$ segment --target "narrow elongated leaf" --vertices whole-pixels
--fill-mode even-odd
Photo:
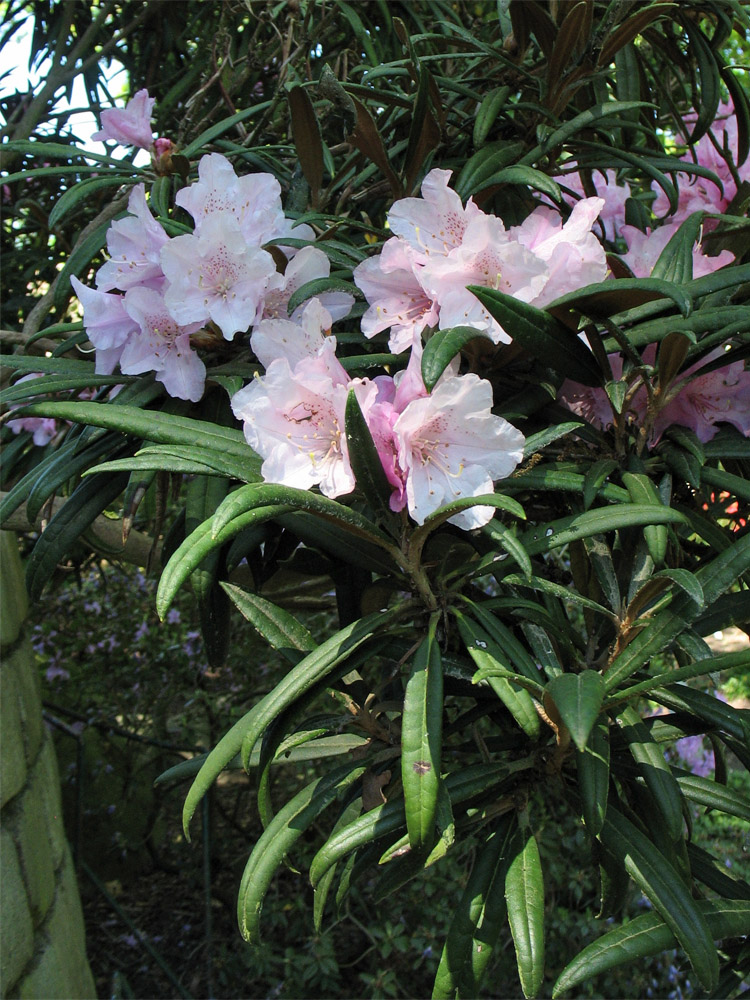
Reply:
[[[537,308],[502,292],[482,286],[470,285],[469,289],[510,337],[525,350],[548,366],[569,378],[586,385],[597,386],[602,384],[602,375],[591,352],[576,335],[548,312]]]
[[[477,622],[500,647],[511,662],[516,672],[538,685],[541,677],[538,667],[522,643],[518,641],[511,631],[482,605],[464,598],[465,603],[471,610],[471,615]]]
[[[678,784],[664,756],[662,748],[653,740],[636,709],[628,705],[618,716],[618,722],[640,773],[645,781],[662,816],[667,834],[674,842],[681,838],[683,830],[683,798]]]
[[[257,741],[272,723],[302,698],[313,687],[336,680],[351,669],[349,665],[356,655],[362,655],[360,647],[371,644],[372,639],[379,639],[374,645],[381,649],[386,647],[389,630],[404,614],[403,606],[397,606],[387,610],[375,612],[357,621],[336,633],[311,652],[272,689],[253,709],[246,717],[249,721],[243,736],[242,748],[243,762],[248,759]]]
[[[261,908],[272,878],[288,851],[327,806],[344,794],[364,773],[367,767],[358,761],[351,761],[307,786],[282,807],[268,825],[255,845],[243,872],[238,898],[238,923],[244,939],[258,943]]]
[[[691,281],[693,277],[693,247],[699,239],[703,220],[703,212],[695,212],[680,226],[664,248],[652,269],[651,276],[652,278],[684,284]]]
[[[619,684],[647,662],[655,654],[668,649],[674,639],[698,617],[702,607],[686,594],[680,594],[673,598],[669,607],[655,615],[646,626],[611,663],[605,675],[608,691],[613,692]],[[695,575],[702,589],[706,605],[710,606],[743,573],[750,567],[750,536],[745,536],[700,568]]]
[[[472,140],[474,147],[478,148],[483,145],[498,116],[502,110],[510,94],[510,87],[505,86],[495,88],[484,97],[475,117]]]
[[[540,731],[540,719],[531,696],[523,687],[513,681],[515,674],[506,654],[479,625],[454,610],[460,633],[468,653],[480,672],[476,678],[486,679],[489,684],[523,731],[533,740],[538,739]]]
[[[223,581],[221,586],[246,620],[250,622],[272,647],[281,651],[310,652],[315,648],[315,642],[307,629],[288,612],[257,594],[250,593],[237,586]],[[293,656],[294,662],[299,660],[300,656]]]
[[[473,327],[458,326],[452,328],[436,331],[425,346],[421,363],[422,378],[428,391],[432,390],[453,358],[470,342],[476,339],[490,340],[486,333]]]
[[[675,769],[676,779],[682,793],[689,799],[710,809],[717,809],[729,815],[735,816],[750,823],[750,800],[735,789],[726,787],[716,781],[705,778],[680,769]]]
[[[440,651],[436,636],[439,615],[433,615],[430,621],[427,635],[417,651],[405,691],[401,731],[401,769],[407,829],[412,850],[421,852],[431,847],[435,837],[435,819],[441,774],[443,695],[443,681]]]
[[[677,943],[676,935],[657,913],[644,913],[630,920],[625,924],[606,933],[583,949],[564,969],[554,985],[552,996],[556,1000],[583,982],[589,983],[592,978],[612,968],[636,962],[674,948]],[[711,938],[718,941],[727,938],[740,937],[750,933],[750,902],[743,900],[698,900],[696,908],[705,922]]]
[[[206,557],[247,528],[287,513],[291,508],[285,505],[270,505],[251,510],[237,517],[223,528],[217,535],[212,533],[213,518],[208,519],[191,533],[182,543],[170,558],[162,573],[157,591],[156,603],[157,611],[163,619],[180,587]]]
[[[515,947],[518,970],[523,992],[526,998],[536,997],[541,987],[544,973],[544,890],[542,868],[536,839],[530,830],[517,835],[518,849],[510,863],[505,877],[505,895],[509,923]]]
[[[545,691],[553,701],[563,722],[568,729],[578,750],[584,752],[591,730],[598,717],[606,690],[603,679],[597,671],[587,670],[577,674],[564,674],[548,682]]]
[[[619,278],[616,282],[606,281],[589,285],[560,297],[549,304],[546,309],[557,316],[569,310],[579,311],[595,319],[608,317],[643,304],[660,299],[670,299],[685,317],[689,316],[692,307],[690,299],[684,290],[669,281],[652,278]]]
[[[590,128],[595,123],[608,116],[615,115],[649,106],[645,102],[630,102],[610,101],[582,112],[552,132],[537,146],[524,155],[520,162],[531,164],[535,163],[551,150],[565,142],[582,130]]]
[[[393,545],[386,535],[374,524],[362,515],[338,502],[306,490],[269,483],[246,485],[233,492],[215,513],[212,532],[216,537],[234,520],[250,511],[259,509],[265,506],[283,504],[289,508],[306,512],[334,522],[353,534],[392,553]]]
[[[387,478],[369,428],[363,415],[354,390],[350,390],[347,397],[345,413],[345,425],[349,456],[358,489],[372,507],[380,514],[391,520],[394,513],[390,510],[389,502],[393,489]]]
[[[648,477],[644,474],[625,472],[622,476],[623,483],[628,491],[633,503],[657,504],[661,502],[657,489]],[[658,567],[663,564],[666,552],[668,534],[666,525],[649,525],[644,527],[643,532],[649,552],[654,563]]]
[[[707,990],[713,990],[718,979],[718,959],[711,932],[701,911],[681,877],[655,845],[628,820],[610,805],[600,835],[601,843],[625,868],[638,887],[646,894],[681,946],[685,951],[698,978]]]
[[[131,434],[144,440],[160,444],[170,444],[194,447],[196,442],[223,450],[226,455],[237,459],[239,470],[247,469],[253,480],[258,478],[258,459],[247,444],[241,431],[237,429],[224,427],[214,423],[181,416],[171,413],[141,409],[137,407],[81,401],[36,403],[24,408],[25,414],[32,416],[47,416],[96,426]]]
[[[79,181],[63,193],[54,206],[49,216],[48,225],[50,229],[55,228],[60,221],[75,208],[82,199],[91,199],[95,192],[101,189],[126,184],[127,180],[120,175],[110,176],[111,175],[87,178]],[[132,178],[129,183],[133,183]]]
[[[183,827],[189,840],[189,823],[199,803],[217,776],[240,751],[244,742],[250,742],[250,751],[243,755],[243,765],[248,760],[258,738],[271,720],[280,714],[315,685],[327,678],[348,659],[349,655],[374,636],[381,628],[385,629],[398,618],[398,610],[373,614],[349,625],[332,636],[298,663],[272,691],[239,720],[208,755],[186,797],[183,809]]]
[[[403,799],[393,799],[360,816],[356,821],[330,838],[316,854],[310,866],[310,881],[314,888],[330,867],[348,854],[380,837],[389,836],[404,828],[406,823]],[[502,763],[471,765],[447,776],[444,781],[453,808],[460,803],[478,796],[493,793],[516,771],[530,766],[526,762],[518,761],[513,764]]]
[[[592,836],[599,836],[607,809],[610,776],[609,772],[610,756],[609,729],[607,715],[601,714],[591,730],[585,748],[576,755],[578,784],[584,820],[587,828]]]
[[[468,882],[458,902],[443,949],[433,988],[432,1000],[452,1000],[457,996],[462,1000],[479,996],[482,979],[503,925],[507,911],[504,892],[507,869],[510,862],[509,846],[516,829],[515,813],[509,813],[499,823],[479,849]]]
[[[290,315],[298,306],[310,299],[328,292],[343,292],[351,296],[357,292],[357,288],[351,283],[335,277],[323,277],[307,281],[295,290],[288,300],[287,309]]]
[[[105,508],[117,498],[127,485],[129,475],[122,473],[118,475],[90,477],[81,482],[65,503],[53,517],[34,547],[26,565],[26,582],[30,600],[35,600],[40,596],[45,586],[52,579],[55,568],[70,551],[79,537]]]

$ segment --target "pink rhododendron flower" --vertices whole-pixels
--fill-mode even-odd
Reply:
[[[502,418],[491,413],[492,389],[490,383],[473,374],[442,379],[429,395],[414,399],[406,405],[392,427],[398,446],[398,463],[405,476],[406,500],[411,517],[420,525],[433,511],[455,499],[493,493],[493,481],[507,477],[522,459],[525,440],[522,433]],[[486,524],[494,514],[494,508],[477,506],[453,516],[450,521],[467,530]]]
[[[198,166],[199,180],[178,192],[175,201],[191,215],[195,223],[195,233],[199,234],[205,221],[218,212],[229,212],[236,220],[245,242],[252,246],[258,246],[270,239],[285,232],[287,228],[281,205],[281,191],[279,183],[271,174],[259,173],[238,177],[228,159],[221,154],[213,153],[202,157]]]
[[[577,204],[566,223],[551,209],[542,206],[521,225],[508,232],[501,220],[480,210],[471,200],[464,209],[457,194],[447,187],[450,171],[432,170],[422,185],[423,198],[398,200],[389,213],[389,224],[396,237],[386,243],[380,257],[363,262],[355,269],[355,281],[364,292],[370,305],[361,324],[366,337],[391,327],[390,347],[394,352],[408,349],[427,324],[443,329],[466,324],[485,331],[495,343],[511,339],[466,286],[472,284],[502,291],[527,302],[542,305],[577,287],[605,279],[607,272],[606,255],[590,229],[604,204],[603,199],[585,199]]]
[[[483,214],[471,197],[464,208],[459,195],[447,186],[452,172],[448,170],[433,169],[425,178],[421,186],[422,198],[406,198],[395,202],[388,214],[388,220],[391,231],[406,242],[424,261],[432,254],[444,255],[462,244],[467,225],[478,215]]]
[[[746,372],[741,361],[735,362],[723,368],[692,378],[706,364],[721,357],[721,350],[717,350],[690,367],[668,389],[666,399],[655,419],[649,437],[649,445],[655,446],[668,428],[673,425],[688,427],[704,443],[712,439],[718,431],[716,424],[723,422],[732,424],[746,436],[750,436],[750,372]],[[613,425],[613,412],[604,388],[584,386],[566,379],[560,390],[559,398],[567,407],[597,427],[605,429]],[[628,406],[629,421],[634,427],[642,426],[647,413],[648,397],[645,389],[642,385],[633,395]],[[618,353],[609,356],[614,379],[622,378],[623,362]],[[651,345],[643,352],[644,363],[653,364],[656,354],[655,346]]]
[[[629,184],[619,184],[615,170],[592,170],[592,180],[597,196],[605,200],[597,221],[601,224],[606,239],[612,242],[616,240],[625,221],[625,202],[632,196]],[[587,198],[579,173],[575,172],[567,172],[567,168],[576,166],[575,162],[567,161],[565,165],[567,173],[556,175],[553,179],[576,194],[580,199]],[[573,207],[578,199],[563,191],[563,198],[567,204]]]
[[[282,281],[271,255],[258,247],[245,243],[236,217],[227,211],[220,211],[204,219],[199,234],[186,234],[170,240],[161,250],[161,264],[169,283],[163,298],[172,316],[179,324],[204,323],[210,319],[219,327],[225,339],[231,340],[237,332],[247,330],[253,322],[266,290],[281,286]]]
[[[750,372],[745,371],[742,361],[735,362],[723,368],[701,375],[691,380],[689,376],[708,362],[721,356],[721,352],[714,352],[686,371],[681,387],[677,393],[658,414],[654,426],[653,438],[656,443],[669,426],[676,424],[690,428],[703,443],[711,440],[719,430],[716,424],[722,422],[732,424],[746,437],[750,436]]]
[[[726,161],[707,133],[682,155],[682,159],[688,162],[696,162],[714,172],[721,183],[721,188],[710,179],[698,176],[681,178],[679,182],[678,207],[672,217],[673,221],[681,222],[696,211],[704,211],[710,213],[724,213],[737,193],[736,181]],[[711,130],[720,148],[726,148],[730,156],[735,157],[739,146],[737,121],[732,103],[721,103]],[[652,189],[657,193],[652,208],[657,217],[666,216],[670,211],[669,199],[656,182],[652,182]],[[750,157],[742,165],[736,165],[738,180],[750,181]],[[688,125],[695,120],[694,114],[686,117]],[[678,141],[685,141],[684,137],[678,136]]]
[[[303,358],[314,358],[320,356],[327,343],[335,351],[336,339],[328,336],[331,325],[331,317],[318,298],[314,298],[305,304],[296,321],[289,319],[265,319],[254,327],[251,337],[252,349],[261,364],[268,369],[274,360],[285,358],[293,370]],[[331,369],[331,377],[340,382],[347,382],[348,376],[332,352],[329,364],[337,366],[336,370]]]
[[[544,206],[537,209],[519,226],[511,228],[509,235],[547,264],[546,282],[540,293],[530,301],[539,308],[572,290],[604,280],[608,270],[605,253],[591,229],[605,204],[603,198],[587,198],[576,203],[569,217],[564,223],[557,212]]]
[[[346,401],[349,389],[354,387],[363,408],[367,408],[367,395],[375,396],[374,383],[338,381],[337,364],[333,352],[336,344],[329,340],[317,357],[303,357],[292,369],[286,357],[272,361],[265,373],[233,396],[232,407],[236,416],[243,421],[245,437],[251,448],[264,459],[261,470],[264,480],[304,489],[317,485],[323,494],[331,498],[352,492],[355,484],[344,433]]]
[[[297,321],[303,310],[304,304],[298,305],[289,318],[288,310],[289,300],[296,290],[307,282],[320,278],[327,278],[330,274],[330,260],[324,252],[312,245],[301,249],[288,264],[277,288],[268,291],[264,297],[257,319],[269,320],[274,319]],[[330,317],[328,325],[347,316],[354,303],[354,297],[346,292],[336,291],[328,291],[316,296]]]
[[[150,98],[146,89],[142,89],[135,94],[127,104],[124,110],[115,108],[103,110],[101,114],[102,129],[91,136],[92,140],[97,141],[113,140],[123,145],[132,145],[147,149],[152,145],[152,132],[150,120],[155,98]]]
[[[633,226],[624,226],[622,232],[628,247],[628,252],[621,257],[636,277],[649,277],[660,255],[672,237],[683,223],[677,222],[662,224],[658,229],[645,234]],[[693,278],[702,277],[733,262],[735,258],[731,251],[724,250],[715,256],[708,256],[702,252],[702,245],[697,241],[692,249]]]
[[[364,294],[370,304],[361,321],[362,332],[369,338],[390,327],[389,347],[396,354],[408,349],[424,328],[438,325],[438,304],[424,289],[415,272],[422,269],[416,260],[417,255],[404,241],[394,237],[386,242],[380,255],[365,260],[356,267],[353,273],[354,281]]]
[[[132,190],[128,203],[128,216],[112,223],[107,233],[107,247],[111,258],[100,267],[96,276],[97,287],[104,292],[116,288],[124,291],[139,284],[157,288],[162,285],[164,276],[160,261],[160,251],[169,241],[168,235],[151,213],[146,202],[144,184],[138,184]]]
[[[125,344],[130,336],[138,330],[138,324],[126,310],[124,304],[124,296],[96,290],[86,287],[74,275],[70,280],[84,311],[84,326],[89,339],[96,349],[96,361],[95,370],[97,374],[111,374],[119,362]]]
[[[58,422],[53,418],[33,417],[29,416],[8,420],[7,425],[14,434],[29,432],[33,434],[32,441],[35,446],[42,447],[49,443],[58,431]],[[28,374],[17,380],[14,385],[44,377],[42,372]]]
[[[156,380],[162,382],[171,396],[196,402],[202,397],[205,380],[205,365],[191,347],[189,337],[201,328],[202,323],[193,323],[186,326],[178,325],[170,313],[161,294],[154,289],[143,287],[134,287],[125,294],[123,304],[126,312],[135,322],[137,329],[124,345],[120,360],[121,371],[125,374],[141,374],[148,371],[156,371]]]

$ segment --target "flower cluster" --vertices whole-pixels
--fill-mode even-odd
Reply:
[[[362,332],[369,337],[390,328],[390,348],[396,352],[411,351],[405,371],[372,379],[352,379],[335,356],[336,339],[326,335],[326,314],[321,302],[312,299],[299,317],[258,324],[251,337],[252,349],[267,371],[233,397],[233,411],[243,422],[247,441],[263,458],[264,479],[304,488],[317,485],[327,497],[349,494],[355,485],[344,428],[347,394],[354,391],[392,491],[389,504],[394,512],[406,509],[417,523],[451,500],[491,493],[494,481],[508,476],[523,457],[524,436],[493,411],[492,385],[474,374],[459,375],[449,368],[429,393],[421,376],[422,334],[430,329],[469,325],[487,333],[495,343],[511,339],[465,286],[473,283],[499,289],[539,306],[570,290],[606,277],[606,257],[591,228],[604,201],[591,198],[576,205],[566,223],[555,210],[541,206],[521,225],[507,230],[500,219],[482,211],[471,199],[464,207],[457,193],[449,188],[450,170],[432,170],[422,184],[422,198],[399,199],[389,211],[388,224],[395,236],[387,241],[380,254],[359,264],[353,278],[370,305],[362,320]],[[490,520],[492,508],[477,506],[453,516],[450,521],[469,530]]]
[[[417,523],[442,505],[459,497],[491,493],[494,480],[507,476],[523,457],[524,436],[504,419],[491,413],[492,391],[490,384],[474,375],[446,374],[428,394],[420,373],[421,349],[414,347],[406,370],[393,376],[379,376],[374,379],[351,379],[335,355],[336,338],[324,334],[325,310],[315,298],[304,308],[299,324],[287,323],[284,336],[274,340],[257,331],[250,337],[254,352],[267,371],[233,396],[232,405],[236,416],[243,421],[246,439],[253,449],[264,458],[262,473],[266,480],[306,489],[317,484],[325,495],[334,497],[351,492],[355,485],[344,428],[346,400],[353,389],[369,428],[392,491],[390,505],[395,512],[406,508]],[[492,515],[492,508],[476,507],[453,517],[451,521],[467,529],[486,523]]]
[[[668,385],[655,384],[655,391],[649,393],[645,380],[658,355],[656,345],[650,344],[642,352],[643,369],[632,369],[626,377],[627,387],[625,421],[632,428],[646,428],[649,443],[655,446],[669,426],[675,424],[689,428],[705,443],[716,435],[719,423],[730,423],[746,436],[750,436],[750,375],[740,360],[723,367],[711,363],[721,359],[722,351],[715,351],[689,367]],[[665,221],[660,220],[670,208],[660,187],[652,207],[655,214],[652,226],[643,231],[625,223],[625,202],[631,195],[630,186],[618,184],[615,171],[607,171],[603,184],[595,172],[593,180],[605,203],[600,216],[608,240],[624,242],[627,249],[620,259],[636,278],[650,277],[661,254],[686,220],[695,212],[718,213],[726,211],[737,187],[725,159],[709,136],[704,136],[692,148],[697,163],[715,172],[722,185],[723,194],[714,182],[702,177],[680,187],[678,210]],[[595,426],[604,430],[614,424],[616,416],[606,390],[567,380],[560,389],[560,401]],[[708,256],[700,239],[692,247],[692,277],[698,279],[734,262],[734,254],[727,250]],[[731,106],[722,105],[714,130],[717,142],[724,142],[728,154],[736,148],[737,124]],[[583,186],[574,172],[557,177],[573,192],[583,194]],[[623,380],[623,361],[618,353],[608,358],[614,381]],[[749,162],[740,176],[750,176]]]
[[[565,224],[557,211],[542,205],[520,225],[507,229],[498,217],[486,214],[470,199],[464,207],[457,193],[448,187],[451,171],[433,169],[422,183],[422,198],[408,198],[395,202],[388,216],[389,229],[396,235],[386,243],[381,254],[358,265],[353,278],[370,305],[362,320],[362,331],[368,338],[390,328],[390,350],[404,352],[427,327],[472,326],[487,333],[495,343],[511,341],[505,331],[466,287],[473,284],[499,290],[540,307],[574,288],[603,280],[607,274],[606,256],[591,228],[605,202],[595,197],[578,202]]]
[[[286,311],[286,303],[297,286],[310,279],[329,275],[328,257],[314,247],[304,248],[281,276],[272,255],[261,244],[289,235],[293,224],[283,216],[278,180],[266,173],[238,178],[228,159],[217,153],[201,158],[198,181],[179,192],[175,201],[194,219],[195,231],[171,238],[149,210],[143,184],[137,185],[130,195],[127,217],[113,223],[106,238],[110,258],[96,273],[96,290],[73,278],[73,285],[83,306],[85,330],[96,351],[96,372],[110,374],[118,363],[124,375],[153,371],[171,395],[196,402],[203,394],[206,367],[191,343],[191,336],[205,329],[228,340],[260,321]],[[339,293],[329,303],[337,318],[350,310],[353,298]],[[294,236],[310,237],[310,228],[300,226]]]

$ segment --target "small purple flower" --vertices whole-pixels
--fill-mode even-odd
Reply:
[[[166,620],[170,624],[175,624],[180,622],[181,618],[179,610],[173,608],[168,612]]]

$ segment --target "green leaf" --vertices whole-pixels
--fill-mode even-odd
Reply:
[[[539,685],[540,679],[540,672],[534,660],[529,654],[525,647],[505,625],[480,604],[472,601],[467,598],[463,598],[465,604],[470,608],[472,616],[478,623],[498,645],[512,664],[515,671],[535,684]]]
[[[228,478],[238,478],[244,481],[256,481],[260,479],[260,460],[255,461],[252,452],[240,463],[235,457],[227,456],[226,451],[216,447],[197,444],[190,447],[182,445],[166,445],[146,446],[127,459],[105,462],[90,471],[106,471],[125,470],[142,471],[147,470],[221,476]]]
[[[25,414],[33,416],[47,416],[119,431],[154,443],[183,445],[193,449],[198,441],[203,446],[215,448],[235,460],[238,478],[250,477],[248,481],[258,480],[259,459],[247,444],[240,430],[221,426],[211,422],[180,416],[172,413],[141,409],[135,406],[99,403],[82,401],[37,403],[25,408]]]
[[[644,913],[630,920],[625,924],[606,933],[584,948],[564,969],[554,985],[552,996],[556,1000],[583,982],[589,985],[592,978],[612,968],[636,962],[674,948],[678,939],[670,926],[661,919],[657,913]],[[750,902],[743,900],[698,900],[696,908],[706,925],[711,938],[717,941],[747,935],[750,931]]]
[[[531,164],[538,162],[549,151],[566,142],[577,133],[589,128],[595,123],[608,116],[615,115],[650,106],[646,102],[629,101],[625,102],[615,101],[608,102],[591,108],[577,115],[572,119],[553,131],[537,146],[524,155],[521,162]]]
[[[638,769],[652,795],[653,799],[663,818],[665,830],[672,841],[677,841],[682,837],[683,827],[683,798],[678,784],[660,746],[654,741],[636,709],[632,706],[628,706],[619,713],[617,720]]]
[[[212,532],[213,518],[208,519],[191,533],[180,545],[170,558],[162,573],[157,590],[156,607],[159,614],[163,619],[181,585],[214,550],[218,549],[246,528],[274,518],[289,511],[291,507],[284,505],[269,505],[248,512],[236,518],[222,529],[217,535]]]
[[[287,611],[258,595],[243,590],[238,586],[222,581],[221,586],[246,620],[251,623],[254,627],[273,648],[281,651],[310,652],[315,648],[315,642],[308,630]],[[300,656],[293,656],[293,662],[297,662]]]
[[[515,560],[525,577],[530,580],[533,574],[533,569],[531,560],[525,548],[519,541],[514,531],[499,523],[491,522],[484,528],[484,533],[492,539],[494,543],[500,546],[506,554]],[[493,563],[505,557],[496,553],[492,558]]]
[[[576,754],[578,786],[580,794],[584,821],[591,836],[598,836],[602,828],[607,809],[610,777],[610,755],[609,728],[607,716],[603,714],[598,717],[590,732],[585,748]]]
[[[476,339],[491,340],[486,333],[473,327],[459,326],[436,331],[425,346],[421,363],[421,372],[426,389],[431,392],[447,367],[455,356],[470,342]]]
[[[718,959],[711,932],[701,911],[681,877],[668,860],[641,831],[610,805],[600,835],[601,843],[625,868],[638,887],[646,894],[685,951],[698,978],[706,990],[713,990],[718,979]]]
[[[633,503],[652,504],[661,504],[661,498],[656,488],[646,474],[623,472],[622,477],[623,483],[627,489]],[[668,533],[666,525],[646,525],[642,531],[650,554],[655,566],[661,566],[664,562],[667,547]]]
[[[183,157],[190,158],[210,143],[242,122],[254,116],[258,116],[271,106],[271,101],[266,101],[245,109],[216,123],[197,136],[192,142],[179,151]]]
[[[413,531],[411,543],[413,549],[420,545],[432,532],[455,515],[474,506],[488,506],[507,511],[517,517],[525,519],[526,515],[520,504],[512,498],[501,494],[494,493],[470,497],[463,497],[453,501],[439,508],[426,517],[423,523]]]
[[[105,508],[117,498],[127,485],[128,474],[90,477],[79,484],[66,502],[51,519],[46,529],[37,541],[26,563],[26,583],[29,596],[32,601],[36,600],[53,577],[56,567],[71,550],[79,537]]]
[[[519,185],[537,190],[548,196],[555,202],[560,203],[562,199],[559,185],[548,175],[530,166],[517,164],[505,167],[486,177],[473,188],[475,193],[485,190],[489,187],[499,186],[504,184]]]
[[[455,189],[460,198],[464,200],[482,188],[484,180],[488,177],[517,160],[524,148],[524,144],[520,142],[497,141],[479,150],[469,158],[461,170],[455,182]]]
[[[511,859],[509,852],[510,841],[516,830],[515,813],[509,813],[500,821],[477,851],[473,867],[465,888],[457,904],[443,949],[432,993],[433,1000],[452,1000],[457,996],[462,1000],[479,996],[481,982],[503,926],[507,911],[504,894],[507,869]]]
[[[93,177],[80,180],[62,194],[50,212],[47,225],[51,230],[84,199],[91,199],[96,191],[109,187],[120,187],[129,182],[120,174],[113,176],[105,176]],[[130,183],[134,183],[131,177]]]
[[[549,695],[557,709],[562,720],[570,732],[576,746],[580,752],[584,751],[591,731],[598,717],[606,690],[603,678],[597,671],[586,670],[578,674],[563,674],[549,681],[544,692]]]
[[[310,881],[314,888],[331,866],[350,853],[382,837],[387,837],[405,828],[406,821],[403,798],[394,798],[362,815],[350,825],[329,838],[313,858],[309,871]],[[449,796],[452,807],[481,795],[496,794],[499,786],[508,781],[516,771],[526,769],[529,763],[523,761],[517,761],[511,764],[502,763],[470,765],[448,775],[443,783]]]
[[[389,520],[394,519],[389,503],[393,488],[387,478],[370,430],[363,415],[354,388],[348,393],[345,411],[345,427],[349,458],[359,491],[375,510]]]
[[[501,86],[493,89],[484,97],[475,117],[474,122],[472,141],[475,149],[483,145],[498,116],[507,102],[511,88],[507,86]]]
[[[478,669],[475,681],[486,680],[522,730],[532,740],[538,739],[540,731],[540,719],[531,696],[526,690],[515,681],[516,675],[504,650],[478,625],[454,609],[453,610],[465,648]]]
[[[730,788],[715,781],[675,768],[675,776],[680,789],[686,798],[710,809],[718,809],[728,815],[737,817],[750,823],[750,800],[735,789]]]
[[[238,921],[244,939],[257,944],[259,937],[261,908],[272,878],[288,851],[327,806],[345,794],[367,769],[360,761],[351,761],[307,786],[282,807],[260,836],[249,857],[242,876],[238,898]]]
[[[700,236],[704,216],[704,212],[695,212],[679,227],[664,248],[651,271],[651,278],[684,284],[693,280],[693,249]]]
[[[524,448],[524,459],[531,457],[535,452],[540,451],[553,442],[569,434],[580,430],[581,426],[580,419],[559,424],[555,424],[541,431],[535,433],[527,437]]]
[[[524,532],[519,540],[531,557],[581,538],[585,538],[591,535],[624,528],[652,524],[685,523],[684,515],[663,505],[627,504],[621,504],[604,508],[598,508],[563,518]]]
[[[605,681],[609,692],[613,692],[619,684],[651,659],[652,656],[669,648],[674,639],[698,617],[701,607],[686,594],[679,594],[671,600],[669,607],[655,614],[622,652],[614,658],[605,675]],[[710,606],[743,573],[750,567],[750,536],[744,536],[699,569],[695,575],[703,591],[706,606]]]
[[[397,606],[386,610],[373,613],[340,630],[302,659],[247,715],[248,725],[245,731],[241,748],[243,763],[248,759],[257,741],[272,723],[309,693],[313,687],[320,688],[330,684],[354,668],[350,665],[365,654],[370,655],[371,643],[373,639],[379,640],[371,645],[378,650],[386,645],[390,626],[396,624],[404,614],[404,606]],[[364,646],[368,647],[364,652],[360,649]]]
[[[519,832],[517,842],[518,848],[508,867],[505,880],[505,896],[509,923],[514,943],[521,987],[526,998],[533,998],[537,996],[542,984],[544,973],[544,892],[542,868],[536,839],[531,831]]]
[[[435,820],[441,774],[443,696],[443,680],[441,658],[436,632],[440,615],[432,615],[427,634],[417,651],[405,691],[402,718],[401,741],[401,770],[407,828],[411,850],[422,852],[430,848],[435,839]]]
[[[389,552],[393,552],[393,545],[385,534],[374,524],[362,515],[338,502],[310,491],[269,483],[244,485],[229,495],[216,512],[213,523],[212,532],[215,538],[233,521],[249,512],[270,505],[284,505],[290,509],[304,511],[337,524],[348,532],[372,544],[377,545]]]
[[[502,292],[482,286],[468,285],[468,290],[472,292],[489,313],[516,343],[547,366],[571,379],[586,385],[597,386],[602,385],[602,375],[592,354],[576,334],[549,313]]]
[[[544,307],[556,315],[564,314],[571,310],[581,312],[594,319],[606,318],[645,303],[661,299],[671,300],[678,308],[683,316],[689,316],[692,307],[691,300],[685,290],[670,282],[653,278],[619,278],[615,281],[605,281],[589,285],[560,297]]]
[[[400,609],[392,609],[386,612],[379,612],[351,624],[340,630],[301,660],[270,692],[236,723],[209,754],[188,793],[183,808],[183,827],[189,840],[189,824],[198,805],[218,775],[242,749],[243,765],[247,765],[256,742],[269,723],[318,684],[346,672],[348,659],[362,644],[368,642],[380,632],[387,631],[390,624],[398,620]]]
[[[287,304],[287,310],[290,315],[296,308],[308,300],[332,291],[346,293],[350,296],[355,295],[358,291],[357,287],[351,282],[335,277],[319,277],[306,282],[297,288],[290,297]]]

